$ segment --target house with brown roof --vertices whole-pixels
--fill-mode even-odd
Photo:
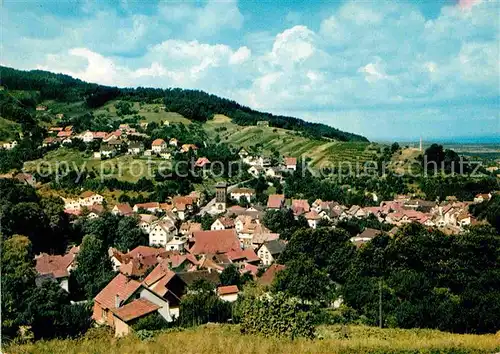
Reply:
[[[211,226],[211,230],[215,231],[216,230],[223,230],[235,228],[235,221],[232,219],[228,217],[220,217],[213,222]]]
[[[284,206],[285,200],[285,196],[282,194],[273,194],[268,196],[267,208],[272,209],[280,209]]]
[[[217,294],[220,299],[224,301],[230,302],[234,302],[237,301],[238,297],[239,290],[237,286],[235,285],[230,285],[228,286],[219,286],[217,289]]]
[[[316,228],[319,221],[320,219],[321,221],[321,216],[314,210],[312,210],[304,215],[308,223],[309,227],[313,228],[314,229]]]
[[[145,203],[139,203],[134,205],[133,210],[136,213],[140,211],[140,209],[143,209],[149,212],[154,213],[161,210],[160,205],[160,203],[156,202],[149,202]]]
[[[190,221],[186,221],[188,222],[183,222],[180,227],[179,232],[181,235],[190,236],[191,236],[193,232],[197,231],[201,231],[202,229],[201,223],[197,223]]]
[[[38,274],[36,281],[37,285],[39,285],[44,281],[49,279],[57,281],[60,286],[66,291],[69,292],[69,275],[72,270],[76,268],[76,264],[75,260],[76,256],[76,252],[71,252],[64,255],[50,255],[43,253],[36,257],[35,258],[35,268]]]
[[[383,233],[383,231],[371,228],[365,228],[362,232],[355,236],[350,239],[351,243],[352,242],[358,247],[370,241],[378,235]]]
[[[240,243],[237,235],[235,229],[227,229],[229,230],[206,231],[200,231],[194,232],[191,241],[190,239],[191,246],[189,250],[191,254],[196,256],[206,254],[215,254],[241,250]]]
[[[133,214],[134,212],[129,203],[124,203],[122,204],[116,204],[111,211],[111,213],[115,215],[128,216]]]
[[[158,154],[165,150],[167,147],[167,143],[162,139],[156,139],[152,142],[152,146],[151,149],[153,152]]]
[[[131,327],[136,320],[156,311],[167,321],[172,321],[175,314],[170,311],[169,301],[149,288],[144,284],[128,277],[120,273],[104,287],[94,299],[94,305],[92,318],[99,324],[107,324],[115,329],[115,336],[122,336],[130,333]]]
[[[271,264],[273,265],[269,266],[262,276],[259,278],[257,278],[257,283],[262,284],[260,285],[270,286],[273,282],[275,278],[277,273],[285,269],[286,267],[285,265],[275,264]]]
[[[18,181],[18,182],[34,187],[36,186],[36,179],[32,174],[26,173],[19,173],[12,177]]]
[[[139,214],[140,219],[138,224],[141,229],[146,233],[149,234],[153,225],[158,219],[159,218],[154,215],[148,214]]]
[[[183,144],[180,151],[183,153],[185,153],[189,151],[190,150],[194,151],[198,150],[198,147],[196,145],[192,144]]]
[[[79,198],[79,202],[81,206],[90,206],[96,204],[102,204],[104,200],[103,196],[98,194],[91,191],[86,191],[82,193],[81,193]]]
[[[292,201],[291,208],[295,216],[298,216],[309,212],[310,210],[310,206],[307,200],[303,199],[293,199]]]
[[[227,258],[228,258],[231,263],[243,265],[244,264],[252,264],[256,265],[260,263],[260,259],[254,251],[254,250],[250,248],[248,248],[238,251],[231,251],[226,253]]]
[[[297,158],[293,157],[285,157],[284,160],[284,167],[288,170],[292,171],[296,171],[297,167]]]
[[[202,168],[210,164],[211,163],[209,159],[205,157],[199,157],[195,163],[195,166],[201,168]]]

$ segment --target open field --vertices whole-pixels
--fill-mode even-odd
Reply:
[[[21,130],[21,128],[19,124],[15,122],[6,119],[2,117],[0,117],[0,142],[5,142],[20,138],[19,137],[19,133]]]
[[[144,117],[143,121],[144,120],[148,122],[155,122],[161,124],[165,121],[169,121],[169,123],[181,123],[186,125],[191,124],[190,120],[185,118],[181,115],[177,113],[173,112],[167,112],[162,108],[163,104],[141,104],[138,102],[133,102],[133,110],[137,111],[137,114]],[[94,114],[106,114],[119,119],[116,113],[117,111],[114,105],[120,101],[118,100],[112,100],[107,103],[102,107],[94,111]]]
[[[253,146],[260,145],[265,153],[275,149],[282,155],[295,157],[304,156],[312,159],[311,164],[314,167],[337,165],[341,162],[363,162],[370,159],[374,154],[373,148],[377,148],[375,144],[353,142],[321,141],[302,136],[296,132],[278,128],[251,126],[240,126],[231,122],[229,118],[222,115],[216,115],[213,120],[208,121],[204,126],[209,136],[213,137],[220,136],[221,140],[230,144],[247,148]]]
[[[293,341],[240,334],[237,325],[206,325],[197,328],[160,334],[152,339],[142,341],[133,335],[120,339],[115,339],[104,335],[78,340],[64,340],[40,341],[33,344],[7,347],[5,351],[11,354],[31,353],[46,354],[98,353],[117,354],[142,353],[179,353],[192,354],[207,353],[216,354],[239,353],[243,354],[284,353],[446,353],[494,353],[500,351],[500,341],[497,335],[465,335],[445,333],[433,330],[416,330],[384,329],[362,326],[348,326],[345,331],[338,326],[319,327],[318,332],[324,339],[306,340],[301,339]],[[343,337],[347,334],[348,338]]]

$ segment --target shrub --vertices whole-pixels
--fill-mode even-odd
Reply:
[[[157,311],[148,315],[137,320],[137,322],[132,325],[133,330],[136,331],[146,330],[149,331],[160,330],[165,329],[170,327],[170,325]]]
[[[282,293],[277,293],[269,297],[251,298],[247,299],[243,307],[243,313],[241,321],[241,332],[248,334],[261,334],[267,337],[286,337],[292,339],[303,337],[311,339],[315,337],[314,317],[304,304],[293,298],[288,298]]]

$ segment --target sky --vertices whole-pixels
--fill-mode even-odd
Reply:
[[[0,64],[20,69],[39,69],[68,74],[86,81],[116,86],[177,87],[199,89],[238,101],[255,109],[325,123],[340,129],[365,135],[372,140],[423,139],[500,136],[500,1],[481,0],[343,1],[295,0],[277,1],[263,0],[185,1],[123,0],[109,1],[37,0],[3,0],[1,19]]]

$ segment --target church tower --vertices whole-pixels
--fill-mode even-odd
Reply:
[[[227,184],[224,182],[220,182],[215,186],[216,190],[216,195],[215,208],[218,214],[226,211],[227,191]]]

